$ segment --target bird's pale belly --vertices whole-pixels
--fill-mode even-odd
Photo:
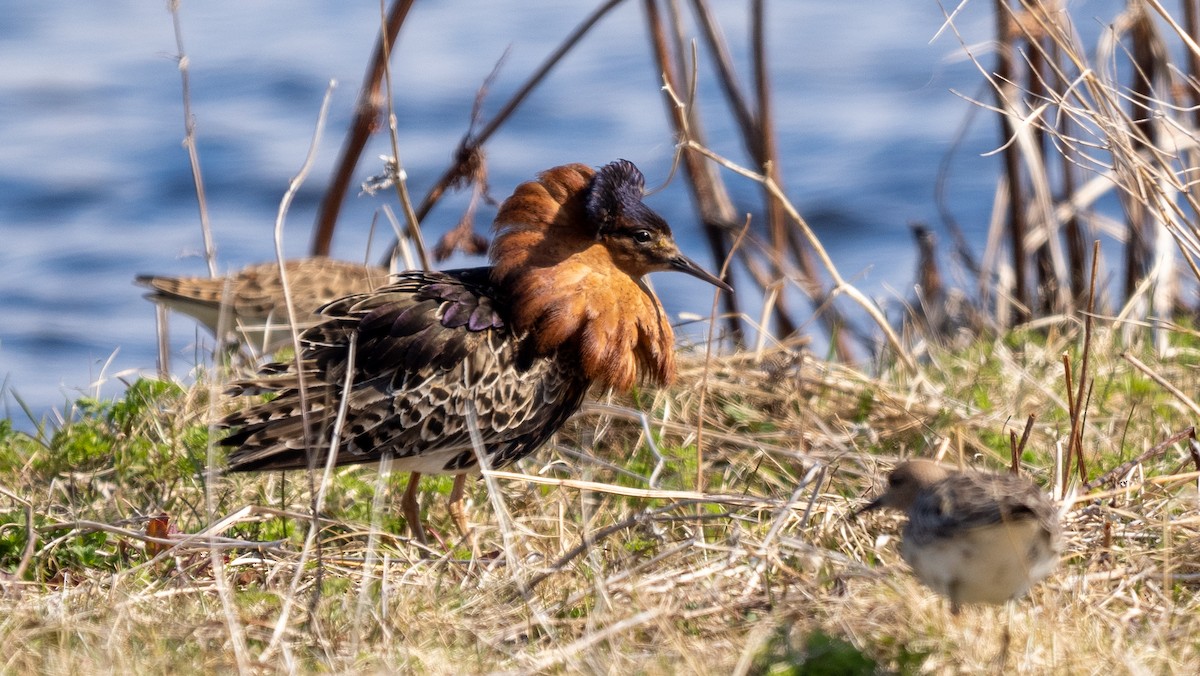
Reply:
[[[1053,570],[1056,558],[1041,535],[1039,525],[1031,520],[975,529],[916,545],[907,539],[901,544],[901,553],[923,583],[957,603],[986,603],[999,604],[1024,595],[1031,586]]]

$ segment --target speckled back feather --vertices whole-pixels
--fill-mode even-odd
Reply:
[[[397,469],[430,472],[456,472],[474,469],[477,464],[467,425],[471,409],[489,457],[499,467],[535,450],[579,408],[589,382],[557,358],[530,359],[522,354],[523,341],[514,337],[497,308],[497,290],[488,281],[488,267],[446,272],[411,272],[400,275],[396,282],[373,292],[339,299],[322,310],[332,319],[302,334],[307,397],[300,398],[297,373],[287,369],[282,376],[243,383],[242,391],[274,390],[278,397],[226,418],[223,424],[240,428],[222,443],[239,447],[230,457],[230,468],[240,470],[307,468],[302,407],[308,406],[309,440],[317,449],[327,448],[348,363],[350,336],[357,335],[353,385],[349,394],[337,464],[359,463],[379,459],[385,450],[392,453]]]
[[[903,535],[919,546],[944,537],[952,537],[961,531],[1003,523],[1010,524],[1031,520],[1040,522],[1047,540],[1058,540],[1060,529],[1054,505],[1037,486],[1025,478],[1008,474],[962,472],[950,474],[944,479],[922,490],[909,510],[909,520]]]

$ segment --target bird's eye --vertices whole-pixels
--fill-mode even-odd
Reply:
[[[633,233],[633,237],[636,242],[641,243],[647,243],[651,241],[653,237],[651,232],[647,230],[638,230]]]

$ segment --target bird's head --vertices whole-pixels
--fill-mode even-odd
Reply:
[[[914,459],[898,465],[889,476],[887,490],[873,501],[855,513],[858,514],[882,508],[889,508],[905,511],[915,502],[919,493],[948,477],[950,472],[934,461],[925,459]]]
[[[584,377],[626,392],[641,378],[663,386],[674,378],[674,334],[664,309],[643,278],[649,272],[673,270],[683,272],[730,291],[728,285],[679,252],[667,222],[642,203],[644,179],[634,164],[621,159],[596,170],[581,164],[564,165],[542,172],[537,180],[521,184],[501,206],[495,221],[496,236],[491,245],[492,280],[507,296],[507,321],[516,333],[529,335],[537,354],[548,355],[562,350],[577,357]]]
[[[733,291],[729,285],[681,253],[665,220],[643,203],[644,177],[635,165],[627,160],[618,160],[601,168],[594,176],[587,190],[585,209],[588,219],[596,228],[596,237],[610,253],[614,264],[631,277],[639,278],[651,272],[672,270],[687,273],[727,291]]]

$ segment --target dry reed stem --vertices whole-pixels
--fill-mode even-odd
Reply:
[[[1123,351],[1120,356],[1132,365],[1170,393],[1191,411],[1192,415],[1200,417],[1200,406],[1190,397],[1140,360],[1127,351]]]
[[[1158,455],[1166,450],[1172,445],[1186,439],[1196,440],[1195,427],[1188,427],[1180,432],[1170,436],[1134,459],[1122,464],[1084,484],[1084,489],[1089,490],[1115,478],[1126,474],[1133,468]]]
[[[347,412],[354,377],[358,334],[351,334],[347,347],[346,374],[326,454],[321,480],[313,494],[309,527],[300,556],[300,562],[296,567],[288,594],[284,596],[284,605],[270,642],[259,658],[260,663],[266,663],[277,648],[287,625],[291,610],[296,604],[296,599],[306,562],[316,547],[318,562],[318,576],[323,570],[320,559],[321,551],[318,536],[320,521],[318,517],[323,511],[326,494],[338,455],[341,435]],[[317,455],[313,446],[306,446],[309,456],[309,468],[308,473],[311,489]],[[303,368],[299,361],[301,355],[298,351],[296,368],[298,374]],[[306,436],[308,431],[307,419],[304,419]],[[303,398],[303,380],[300,386]]]
[[[1088,480],[1082,447],[1082,438],[1083,421],[1087,411],[1084,400],[1085,384],[1090,383],[1088,369],[1092,338],[1095,307],[1097,274],[1099,262],[1100,243],[1097,239],[1093,244],[1092,265],[1088,305],[1084,320],[1084,338],[1077,389],[1070,407],[1071,423],[1065,467],[1062,476],[1062,492],[1066,492],[1070,471],[1070,462],[1073,455],[1077,463],[1080,482],[1085,484]],[[1068,390],[1068,398],[1072,394]]]
[[[1155,98],[1153,89],[1139,96],[1126,94],[1116,82],[1114,73],[1092,67],[1066,23],[1054,23],[1067,17],[1064,12],[1051,16],[1023,3],[1026,8],[1021,24],[1034,58],[1049,67],[1052,76],[1043,81],[1039,73],[1031,70],[1032,83],[1021,92],[1035,113],[1054,110],[1056,123],[1042,120],[1043,115],[1027,115],[1013,92],[995,106],[983,106],[1020,126],[1036,126],[1066,161],[1089,170],[1113,173],[1112,185],[1118,188],[1131,206],[1155,215],[1164,230],[1147,277],[1155,281],[1152,304],[1161,315],[1169,312],[1174,281],[1171,252],[1162,248],[1162,240],[1168,233],[1194,276],[1200,280],[1200,267],[1190,246],[1196,232],[1178,202],[1182,201],[1196,213],[1196,201],[1189,187],[1188,162],[1178,162],[1179,154],[1195,147],[1195,134],[1182,126],[1172,113],[1184,110],[1172,104],[1168,95]],[[1057,261],[1053,233],[1068,217],[1064,205],[1094,201],[1095,191],[1088,192],[1087,187],[1106,189],[1093,179],[1078,193],[1064,195],[1052,218],[1029,232],[1022,246],[1051,247],[1051,257]],[[1107,65],[1119,54],[1118,37],[1133,24],[1123,17],[1104,41],[1094,63]],[[967,51],[993,89],[1001,92],[1003,83]],[[1143,111],[1156,111],[1153,133],[1142,131]],[[1039,165],[1028,165],[1034,189],[1045,183],[1037,180]],[[1084,134],[1069,137],[1068,120]],[[1010,133],[1006,140],[1018,140],[1027,130]],[[998,15],[1013,11],[998,3]],[[1105,162],[1095,150],[1108,153],[1111,161]],[[1001,284],[1009,284],[1014,277],[1002,276]],[[1123,103],[1134,109],[1133,115],[1125,111]],[[1161,142],[1156,146],[1154,134],[1160,134]],[[945,27],[955,28],[949,16]],[[1130,241],[1125,247],[1131,252],[1135,243]],[[1167,67],[1156,64],[1152,67],[1165,71]],[[1026,154],[1035,163],[1037,154]]]
[[[333,442],[326,456],[325,479],[321,484],[322,490],[314,490],[312,484],[317,452],[316,440],[311,438],[310,411],[306,401],[308,390],[302,360],[303,353],[295,320],[297,315],[285,264],[283,240],[284,223],[292,201],[311,170],[327,118],[335,82],[331,81],[324,97],[307,154],[299,170],[290,182],[281,201],[274,229],[275,249],[292,341],[299,390],[304,443],[308,457],[310,488],[313,498],[310,524],[301,560],[306,559],[316,539],[316,533],[319,526],[316,516],[321,512],[320,505],[336,453],[340,424],[335,427]],[[300,581],[303,566],[297,566],[289,594],[284,597],[285,605],[268,646],[259,657],[259,662],[264,663],[278,648],[294,602],[294,596]],[[339,403],[338,420],[343,420],[346,403],[345,398]],[[352,365],[356,341],[352,337],[349,348],[349,360]],[[348,393],[353,368],[347,370],[347,381],[342,392]],[[214,556],[214,566],[219,565]]]
[[[693,42],[691,54],[692,61],[690,70],[685,60],[682,20],[676,2],[666,3],[674,33],[674,49],[671,48],[659,7],[659,0],[644,0],[642,4],[645,25],[658,76],[662,82],[668,122],[677,141],[695,136],[703,138],[703,131],[698,109],[681,100],[676,93],[682,91],[680,84],[687,80],[688,103],[692,101],[698,84],[697,52]],[[719,175],[696,155],[682,151],[678,147],[672,161],[671,176],[682,165],[689,190],[703,226],[702,230],[714,260],[723,261],[728,257],[727,234],[732,232],[739,220],[728,192]],[[738,300],[733,293],[722,296],[726,306],[729,333],[735,343],[742,343],[742,330],[734,318],[738,311]],[[778,315],[786,333],[791,333],[795,327],[784,312]]]
[[[834,285],[830,292],[831,297],[843,292],[852,299],[867,313],[880,329],[895,352],[896,356],[909,372],[915,375],[919,372],[915,363],[876,304],[843,278],[821,243],[803,218],[787,198],[780,187],[771,178],[740,166],[692,140],[688,139],[682,144],[687,148],[698,152],[718,164],[749,179],[763,184],[773,197],[779,201],[795,225],[797,225],[833,280]]]
[[[371,521],[367,537],[366,553],[363,565],[363,574],[354,611],[355,617],[351,639],[351,653],[358,653],[363,633],[364,619],[370,606],[370,585],[376,578],[383,582],[383,574],[375,576],[371,573],[377,564],[378,551],[380,539],[382,516],[384,512],[384,497],[387,493],[387,481],[391,474],[392,458],[391,452],[385,452],[382,457],[371,506]]]
[[[777,183],[781,183],[776,135],[773,128],[765,28],[765,3],[753,2],[750,9],[751,23],[750,45],[756,116],[742,92],[729,56],[729,49],[706,1],[693,0],[694,13],[716,65],[718,80],[725,98],[738,124],[742,144],[756,166]],[[785,227],[783,206],[764,188],[763,199],[771,242],[767,244],[752,240],[774,272],[761,270],[759,260],[746,254],[741,258],[750,275],[767,294],[769,302],[764,303],[764,317],[768,310],[777,316],[785,335],[797,331],[801,325],[780,304],[779,286],[771,278],[778,279],[788,266],[784,258],[789,252],[799,273],[794,281],[815,306],[815,314],[826,330],[828,336],[841,359],[849,361],[853,360],[853,350],[846,333],[838,329],[845,323],[837,308],[828,303],[828,297],[816,275],[809,250],[796,237],[795,231]],[[676,126],[681,139],[690,138],[705,146],[703,138],[693,135],[689,128]],[[687,108],[695,115],[694,95],[689,95]],[[732,313],[736,309],[730,303],[729,309]],[[674,84],[668,80],[668,88]]]
[[[1036,419],[1036,414],[1029,414],[1027,421],[1019,441],[1015,449],[1015,454],[1013,459],[1012,470],[1016,474],[1019,469],[1020,460],[1023,456],[1030,434],[1033,429]]]
[[[183,35],[182,24],[179,12],[180,0],[169,0],[167,9],[171,12],[181,81],[181,89],[185,130],[183,144],[188,154],[198,205],[205,260],[210,276],[217,277],[216,257],[207,205],[206,195],[196,142],[195,131],[195,120],[191,110],[189,67],[190,63],[183,46]]]
[[[719,24],[714,16],[707,0],[692,0],[694,14],[702,30],[704,39],[716,66],[719,83],[739,125],[741,138],[749,147],[756,147],[760,145],[758,138],[761,132],[738,82],[729,49]]]
[[[380,45],[382,56],[382,80],[386,90],[386,107],[390,145],[396,171],[394,186],[406,219],[407,235],[416,247],[424,269],[429,270],[433,268],[432,260],[425,244],[419,218],[414,210],[407,186],[407,177],[399,150],[399,138],[397,117],[395,112],[390,65],[391,41],[388,36],[395,16],[402,12],[394,5],[391,17],[383,15],[384,7],[381,0],[381,28]],[[398,3],[408,0],[394,0]],[[408,13],[406,7],[402,13]]]
[[[485,477],[567,488],[596,493],[616,495],[646,499],[656,499],[760,507],[777,507],[778,502],[756,496],[708,493],[697,491],[653,489],[642,489],[599,482],[568,479],[558,479],[498,470],[486,470],[481,473]]]
[[[328,185],[322,196],[314,226],[310,255],[317,256],[329,255],[334,230],[351,178],[369,138],[375,132],[385,97],[381,93],[381,85],[387,78],[389,90],[386,97],[389,116],[391,111],[390,75],[387,71],[391,50],[412,5],[412,0],[393,0],[390,11],[385,9],[384,0],[380,0],[380,32],[354,106],[354,119],[349,124],[339,157]],[[402,170],[397,155],[398,175]]]
[[[708,331],[705,343],[704,369],[699,383],[700,391],[698,407],[703,411],[707,390],[707,386],[718,306],[722,291],[718,288],[714,290],[708,325]],[[702,416],[697,422],[696,437],[696,468],[695,489],[700,492],[705,485],[704,480],[704,465],[703,442],[704,420]],[[725,279],[729,271],[734,256],[739,249],[750,227],[751,219],[747,216],[743,227],[730,247],[718,275],[720,279]]]

